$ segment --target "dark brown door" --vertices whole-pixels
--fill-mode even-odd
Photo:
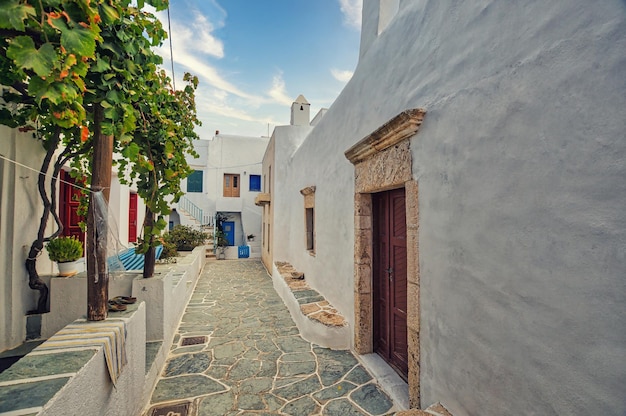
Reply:
[[[66,171],[62,171],[61,176],[62,181],[60,183],[60,218],[63,225],[64,226],[62,234],[64,236],[76,236],[84,245],[84,234],[80,227],[80,222],[85,219],[77,214],[79,204],[80,190],[72,185],[75,184],[75,180]]]
[[[380,193],[373,194],[373,216],[374,220],[373,247],[374,260],[373,264],[374,304],[374,350],[393,367],[406,379],[408,375],[407,304],[407,261],[406,238],[406,212],[405,193],[404,188]]]
[[[129,213],[128,242],[137,242],[137,194],[131,192],[129,195]]]

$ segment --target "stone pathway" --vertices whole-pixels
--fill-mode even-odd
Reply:
[[[228,415],[375,415],[391,414],[396,410],[390,398],[385,394],[351,352],[326,349],[307,342],[300,335],[287,309],[273,287],[271,279],[258,260],[235,260],[231,261],[212,261],[206,265],[184,314],[167,361],[152,396],[150,407],[144,416],[154,416],[179,414],[183,416]]]

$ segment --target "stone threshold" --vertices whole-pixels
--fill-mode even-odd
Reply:
[[[290,263],[286,262],[276,261],[275,265],[280,274],[298,302],[301,313],[309,319],[323,324],[329,327],[343,327],[347,325],[347,321],[320,293],[310,287],[306,281],[303,273],[296,270]]]

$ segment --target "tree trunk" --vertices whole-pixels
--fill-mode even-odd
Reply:
[[[143,278],[149,278],[154,275],[155,263],[155,249],[152,245],[154,239],[154,235],[150,235],[149,247],[147,251],[144,256],[144,263]],[[146,213],[144,223],[144,230],[148,229],[152,229],[154,222],[154,213],[146,206]]]
[[[95,219],[96,207],[94,196],[92,192],[90,200],[87,217],[87,249],[86,258],[87,262],[88,298],[87,318],[91,321],[99,321],[107,318],[108,306],[108,287],[107,256],[106,251],[108,234],[106,213],[99,231],[97,228]],[[94,106],[94,140],[92,162],[92,170],[91,191],[102,191],[104,200],[108,204],[110,192],[112,161],[113,137],[101,134],[102,108],[99,104]]]
[[[54,135],[41,166],[38,178],[38,189],[44,208],[40,221],[37,237],[32,243],[25,264],[29,277],[29,288],[39,291],[39,296],[37,309],[28,312],[29,314],[36,313],[45,313],[49,311],[47,307],[49,290],[47,286],[41,279],[36,269],[36,265],[37,257],[43,249],[45,239],[44,235],[46,226],[52,210],[54,209],[50,200],[47,195],[45,182],[52,158],[59,142],[60,134],[57,129],[56,135]],[[62,231],[62,225],[57,221],[60,229],[52,236],[54,237]],[[54,190],[54,183],[52,181],[52,189]],[[53,177],[53,181],[57,179]]]

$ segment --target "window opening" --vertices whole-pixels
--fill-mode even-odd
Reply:
[[[239,180],[240,174],[224,174],[224,182],[223,197],[239,197],[240,195]]]
[[[192,193],[201,193],[203,189],[203,170],[195,170],[187,177],[187,192]]]

